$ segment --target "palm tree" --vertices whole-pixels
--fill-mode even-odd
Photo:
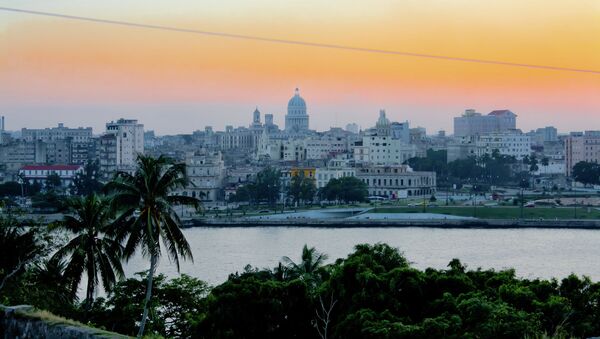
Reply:
[[[298,264],[285,255],[281,260],[286,263],[288,276],[292,278],[299,278],[307,282],[312,285],[315,285],[318,281],[320,277],[320,271],[328,257],[326,254],[318,252],[314,246],[310,248],[305,244],[302,250],[301,260]]]
[[[46,248],[44,243],[39,236],[39,232],[35,227],[27,229],[20,226],[15,226],[17,222],[16,218],[0,216],[0,292],[5,287],[9,280],[24,272],[28,266],[46,255]]]
[[[72,306],[77,299],[77,293],[72,288],[71,279],[64,274],[67,266],[66,262],[57,258],[49,258],[41,262],[35,264],[31,270],[31,277],[35,290],[28,293],[40,294],[37,300],[36,306],[42,309],[52,312],[63,312],[68,308]]]
[[[546,171],[547,166],[549,166],[549,158],[547,157],[543,157],[541,160],[541,164]]]
[[[198,208],[200,203],[198,199],[192,197],[172,195],[174,191],[187,185],[189,181],[186,175],[185,164],[181,163],[175,163],[170,159],[163,156],[156,158],[148,156],[139,155],[137,159],[137,169],[134,174],[119,172],[112,181],[107,184],[106,189],[114,194],[112,198],[113,209],[120,211],[119,221],[122,225],[118,236],[119,240],[125,241],[124,256],[128,260],[136,251],[139,246],[144,255],[150,257],[150,267],[147,277],[147,286],[142,319],[140,325],[138,336],[142,337],[148,314],[148,306],[152,292],[153,277],[161,254],[161,238],[170,259],[174,261],[179,272],[179,255],[184,259],[194,259],[189,245],[181,230],[181,221],[173,208],[173,204],[190,205]]]
[[[71,280],[71,289],[76,292],[84,272],[87,277],[86,300],[86,309],[92,305],[95,291],[97,291],[100,279],[104,288],[110,290],[117,280],[125,277],[121,263],[123,247],[111,234],[111,217],[108,200],[102,198],[95,194],[84,197],[67,200],[66,206],[73,214],[65,216],[63,222],[57,224],[56,228],[67,230],[76,236],[54,254],[53,259],[59,261],[66,258],[65,276]]]

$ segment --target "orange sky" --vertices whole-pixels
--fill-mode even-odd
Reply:
[[[552,124],[564,132],[577,129],[600,129],[600,74],[573,73],[376,54],[239,40],[116,26],[0,12],[0,114],[6,115],[8,127],[14,129],[27,125],[53,125],[60,121],[73,125],[91,125],[100,129],[103,122],[123,116],[137,118],[160,133],[189,132],[207,125],[246,125],[256,104],[265,113],[275,113],[276,122],[282,124],[287,100],[297,85],[308,102],[312,128],[324,129],[333,124],[341,126],[355,121],[364,127],[372,126],[379,108],[385,108],[391,118],[426,127],[430,133],[442,128],[451,131],[451,118],[466,108],[474,108],[484,112],[494,109],[509,108],[519,115],[518,126],[526,130]],[[242,1],[227,1],[204,9],[194,1],[174,1],[169,10],[161,5],[143,6],[143,2],[133,1],[127,8],[110,1],[100,7],[74,7],[61,0],[46,8],[34,1],[19,3],[23,8],[179,27],[373,48],[576,68],[600,70],[600,1],[485,1],[377,1],[349,4],[345,1],[257,1],[254,6]]]

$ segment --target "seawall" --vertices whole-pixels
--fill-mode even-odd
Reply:
[[[77,324],[75,322],[63,321],[59,318],[46,313],[46,318],[35,313],[33,307],[25,305],[9,307],[0,305],[0,338],[9,339],[17,338],[22,339],[44,338],[53,339],[74,339],[78,338],[87,339],[112,338],[129,338],[129,337]]]
[[[231,219],[224,218],[220,219],[190,219],[185,222],[185,227],[262,227],[266,226],[275,227],[336,227],[340,228],[357,227],[418,227],[441,228],[478,228],[495,229],[518,228],[556,228],[579,229],[600,229],[600,220],[575,220],[519,219],[466,219],[462,220],[446,219],[428,219],[424,220],[414,219],[398,220],[400,219],[380,219],[362,220],[340,219],[320,219],[306,218],[275,220],[250,218],[244,219]]]

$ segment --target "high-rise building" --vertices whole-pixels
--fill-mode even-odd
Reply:
[[[309,127],[309,117],[307,113],[307,109],[305,100],[299,95],[299,90],[300,89],[296,88],[294,96],[290,99],[288,103],[287,114],[285,117],[285,131],[289,133],[300,133],[308,131]]]
[[[473,136],[495,132],[501,132],[513,129],[516,129],[516,115],[509,110],[495,110],[486,115],[479,113],[472,109],[467,109],[462,116],[454,118],[454,136],[457,137]]]
[[[137,156],[144,153],[144,125],[133,119],[120,119],[115,122],[112,121],[106,124],[106,134],[100,139],[100,157],[101,167],[106,167],[103,169],[109,173],[115,170],[132,170],[135,165]]]

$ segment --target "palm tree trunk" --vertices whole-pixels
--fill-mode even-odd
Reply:
[[[86,293],[86,307],[85,311],[87,316],[87,313],[91,308],[93,300],[94,282],[92,277],[88,276],[87,290]]]
[[[144,307],[143,314],[138,334],[138,339],[142,337],[144,333],[144,330],[148,315],[148,305],[151,298],[152,290],[153,278],[155,271],[158,257],[156,253],[152,252],[151,259],[151,264],[149,272],[147,279],[147,285],[146,294],[144,302]]]

